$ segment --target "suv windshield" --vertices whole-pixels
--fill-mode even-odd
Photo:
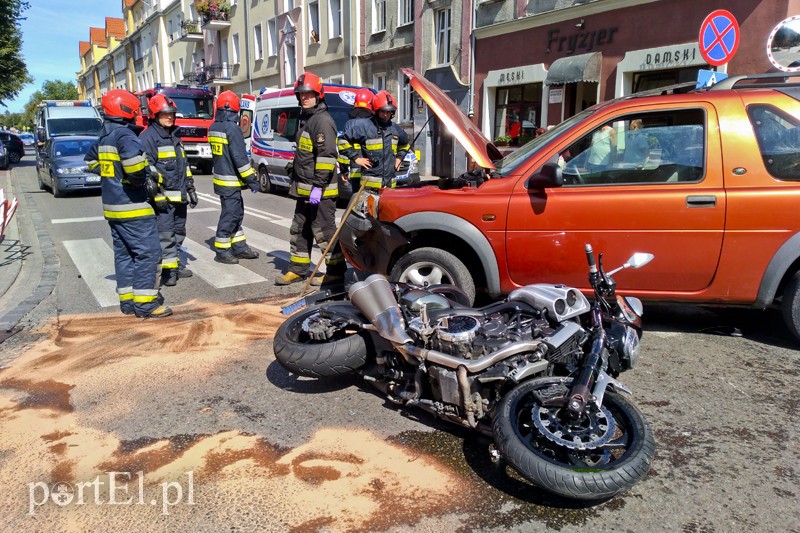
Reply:
[[[51,136],[56,135],[94,135],[98,134],[102,126],[102,120],[95,118],[61,118],[59,119],[52,119],[48,120],[49,132]]]
[[[510,173],[554,139],[558,138],[568,130],[578,123],[588,118],[595,112],[594,108],[589,108],[573,116],[530,141],[499,161],[495,162],[497,175],[504,176]]]

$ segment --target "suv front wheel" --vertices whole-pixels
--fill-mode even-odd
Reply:
[[[470,305],[474,302],[476,294],[474,281],[469,271],[462,261],[450,253],[440,249],[428,247],[413,250],[400,258],[391,270],[390,279],[423,287],[438,284],[452,284],[463,290],[469,298]]]

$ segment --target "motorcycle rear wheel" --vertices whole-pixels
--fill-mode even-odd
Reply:
[[[353,373],[367,362],[367,344],[365,339],[366,333],[352,326],[337,325],[320,314],[320,308],[311,308],[291,316],[277,329],[273,343],[273,350],[276,358],[281,365],[292,373],[314,378],[340,376]],[[303,326],[306,321],[326,321],[331,331],[330,340],[324,341],[313,340]]]
[[[569,379],[562,383],[562,378],[542,378],[523,383],[506,395],[499,404],[493,423],[494,441],[508,462],[524,477],[536,485],[550,492],[567,498],[579,500],[604,500],[629,489],[647,475],[655,453],[655,443],[652,431],[639,410],[623,396],[607,390],[602,404],[605,409],[597,413],[593,422],[601,421],[593,431],[583,433],[579,423],[572,438],[579,440],[586,436],[585,442],[597,448],[578,450],[570,440],[569,426],[565,424],[564,434],[547,425],[552,423],[558,425],[559,408],[541,406],[541,397],[564,394],[572,384]],[[595,432],[603,432],[603,427],[612,428],[606,438],[599,438]],[[566,436],[562,443],[556,442],[562,434]],[[540,419],[538,425],[546,429],[542,431],[537,426],[537,415]],[[549,436],[543,432],[550,430]]]

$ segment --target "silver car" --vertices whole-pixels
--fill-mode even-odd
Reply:
[[[59,136],[51,138],[37,156],[38,181],[40,190],[50,189],[56,198],[61,198],[68,192],[72,191],[92,189],[101,189],[101,176],[89,172],[84,157],[88,150],[97,140],[97,136]]]

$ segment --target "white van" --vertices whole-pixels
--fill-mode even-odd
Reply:
[[[87,101],[57,100],[48,100],[40,103],[36,112],[35,120],[37,140],[41,146],[54,135],[98,135],[102,126],[102,119],[98,110]]]
[[[256,101],[250,149],[253,166],[259,175],[260,191],[269,193],[276,187],[288,188],[290,184],[290,177],[287,172],[287,166],[293,159],[296,146],[294,140],[296,136],[300,109],[296,96],[292,88],[265,91]],[[350,118],[349,113],[355,101],[355,95],[362,87],[324,83],[325,101],[337,127],[338,134],[341,134],[346,123]],[[411,185],[419,181],[418,160],[413,150],[410,150],[396,176],[397,186]],[[348,186],[340,183],[340,198],[346,200],[352,193]]]

